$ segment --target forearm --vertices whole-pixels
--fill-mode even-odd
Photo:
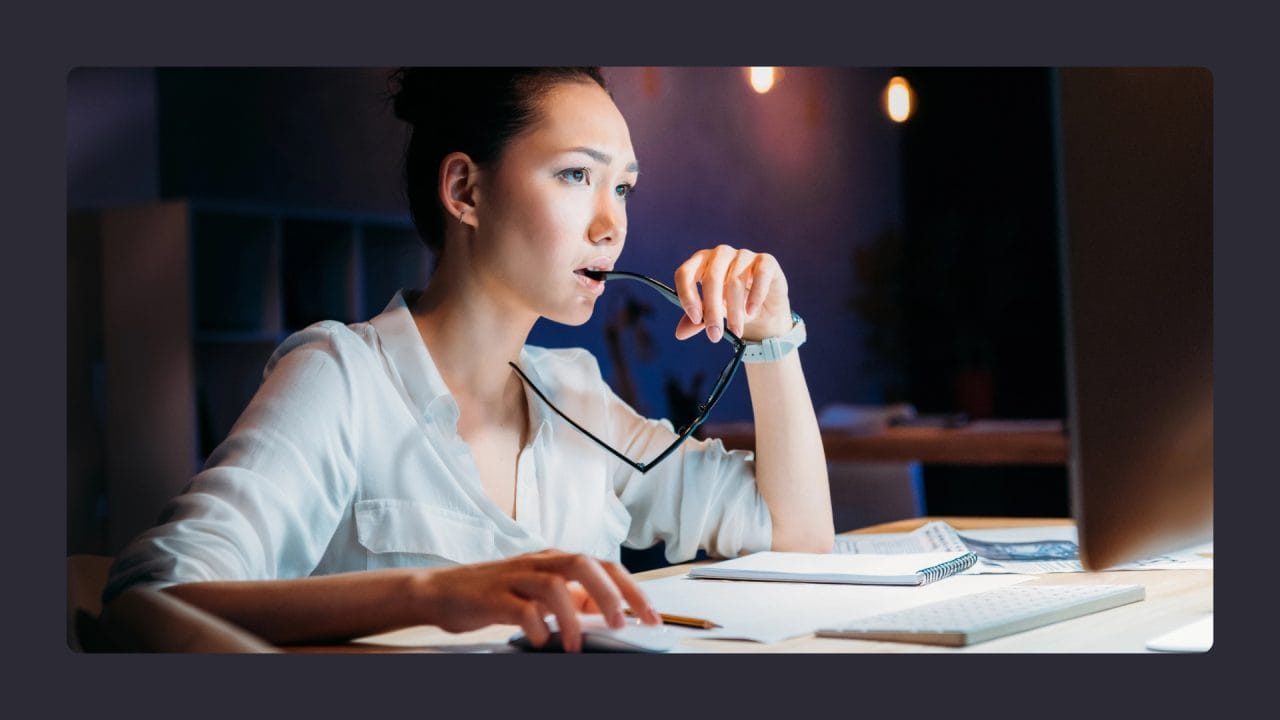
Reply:
[[[432,619],[419,609],[431,605],[420,600],[431,571],[386,570],[268,581],[202,582],[175,585],[166,589],[170,594],[232,623],[274,644],[340,641],[414,624],[428,624]]]
[[[772,549],[782,551],[828,552],[835,543],[826,460],[816,417],[803,374],[798,350],[775,362],[746,364],[746,368],[753,408],[755,428],[755,463],[757,486],[771,513],[773,528]]]
[[[462,632],[497,623],[518,624],[539,646],[550,634],[543,617],[549,612],[555,614],[567,648],[580,648],[578,611],[599,612],[614,628],[624,625],[623,608],[628,606],[650,625],[661,621],[628,572],[618,564],[550,549],[500,560],[464,565],[425,569],[393,569],[274,581],[188,583],[168,588],[168,592],[278,645],[343,640],[417,624],[432,624],[450,632]]]

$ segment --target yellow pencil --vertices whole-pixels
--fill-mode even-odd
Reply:
[[[664,613],[659,613],[660,618],[667,624],[677,625],[705,629],[710,629],[721,628],[722,626],[709,620],[698,618],[668,614]],[[636,615],[630,608],[626,608],[625,613],[632,616]]]

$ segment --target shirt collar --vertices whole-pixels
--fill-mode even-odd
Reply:
[[[456,401],[440,374],[418,329],[408,305],[415,293],[406,299],[404,290],[399,290],[382,312],[370,320],[378,336],[384,356],[397,376],[411,406],[418,416],[444,423],[456,430],[459,411]],[[558,417],[526,384],[525,395],[530,410],[531,444],[540,440],[549,441],[554,418]],[[540,369],[540,350],[524,346],[517,362],[521,370],[544,392],[551,391]]]
[[[404,390],[411,407],[419,416],[449,422],[456,428],[458,409],[456,402],[433,361],[409,309],[404,290],[396,293],[382,313],[369,320],[378,336],[382,351]]]
[[[559,417],[527,384],[522,382],[524,386],[526,401],[530,410],[530,445],[535,445],[540,442],[551,442],[553,424]],[[537,360],[546,350],[525,345],[522,349],[517,364],[527,377],[546,394],[553,390],[540,371],[542,365]]]

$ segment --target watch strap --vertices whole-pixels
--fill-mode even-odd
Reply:
[[[792,313],[793,326],[788,332],[780,336],[765,338],[760,341],[747,341],[742,360],[745,363],[772,362],[780,359],[804,343],[807,338],[806,328],[803,320],[796,312]]]

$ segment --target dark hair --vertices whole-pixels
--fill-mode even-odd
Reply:
[[[391,95],[395,116],[413,126],[404,159],[405,189],[413,222],[424,243],[438,256],[443,250],[443,210],[437,195],[438,170],[445,155],[451,152],[465,152],[481,167],[498,159],[509,142],[538,120],[538,99],[560,82],[593,82],[608,90],[598,67],[488,67],[460,68],[432,67],[428,68],[400,68],[391,75]]]

